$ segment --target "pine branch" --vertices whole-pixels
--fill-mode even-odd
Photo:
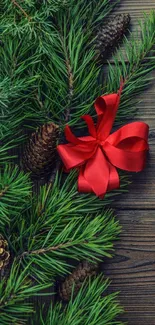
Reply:
[[[25,16],[29,21],[31,19],[24,9],[20,6],[18,2],[14,0],[11,0],[14,5],[25,15]]]
[[[65,325],[82,325],[80,324],[87,325],[123,325],[123,323],[118,320],[118,316],[123,312],[117,301],[117,293],[107,295],[106,290],[109,285],[109,281],[104,279],[101,275],[93,279],[90,278],[89,280],[84,282],[78,294],[74,299],[72,298],[68,305],[67,304],[64,308],[60,302],[55,305],[50,307],[49,311],[45,317],[41,311],[39,316],[34,316],[34,319],[32,319],[31,325]],[[74,293],[74,287],[73,290]]]
[[[28,209],[19,216],[17,220],[10,224],[9,232],[10,237],[6,239],[10,242],[14,255],[18,255],[18,259],[22,261],[23,265],[27,265],[30,261],[34,261],[30,268],[30,272],[31,276],[47,283],[57,274],[64,274],[69,271],[72,264],[66,262],[66,256],[76,260],[85,259],[92,259],[92,254],[98,261],[103,256],[111,256],[113,246],[113,242],[116,238],[120,230],[118,223],[112,216],[111,211],[103,211],[101,215],[96,215],[94,211],[99,209],[97,202],[89,206],[88,202],[86,197],[87,204],[81,197],[75,195],[75,190],[72,186],[68,192],[68,188],[67,181],[59,188],[56,182],[61,180],[57,179],[53,185],[47,196],[47,187],[42,188],[39,196],[33,200]],[[93,201],[90,198],[89,202]],[[36,273],[36,266],[37,268],[37,276]]]
[[[117,222],[112,218],[110,214],[107,213],[102,216],[94,216],[93,221],[89,216],[85,216],[87,220],[83,220],[83,217],[76,219],[72,217],[72,221],[69,217],[61,219],[59,215],[51,221],[41,232],[32,237],[31,238],[31,243],[29,238],[28,246],[33,250],[23,252],[19,257],[25,266],[26,264],[33,260],[33,264],[30,270],[31,276],[47,283],[51,282],[51,278],[59,274],[62,275],[67,274],[72,266],[72,262],[66,263],[66,258],[78,260],[86,258],[84,259],[92,260],[92,254],[95,260],[99,260],[104,256],[110,257],[113,249],[113,242],[120,230]],[[22,247],[24,248],[25,244],[23,239]],[[38,270],[37,275],[35,271],[37,265]],[[57,218],[59,221],[53,220]],[[25,236],[29,234],[25,232]],[[16,251],[17,249],[17,243],[16,244]],[[31,237],[32,235],[32,229],[31,231]]]
[[[29,265],[21,272],[20,269],[20,265],[18,261],[18,265],[15,260],[12,265],[10,273],[8,279],[3,279],[0,284],[0,325],[13,325],[17,324],[21,325],[26,324],[28,319],[29,315],[33,313],[33,304],[28,301],[30,297],[37,295],[37,293],[42,291],[50,286],[45,285],[34,285],[28,277],[29,271],[28,273]]]
[[[0,103],[2,104],[0,108],[0,114],[1,118],[0,123],[1,127],[6,127],[10,122],[10,127],[16,120],[16,129],[22,126],[22,122],[28,118],[30,111],[27,106],[29,102],[32,97],[34,92],[36,80],[38,81],[39,77],[34,68],[39,64],[40,60],[40,55],[37,50],[35,44],[30,45],[26,37],[18,38],[14,39],[11,35],[3,35],[4,46],[0,47],[1,67],[0,97]],[[33,65],[33,74],[30,74],[30,70]]]
[[[141,30],[141,37],[138,41],[138,31],[136,39],[131,35],[130,41],[125,38],[124,44],[125,52],[125,57],[120,50],[115,58],[114,56],[114,65],[109,62],[109,70],[108,77],[106,83],[106,92],[110,93],[118,89],[121,76],[125,81],[125,86],[122,94],[120,107],[118,111],[117,118],[116,122],[122,123],[127,118],[132,118],[136,111],[136,105],[138,102],[137,96],[143,91],[147,88],[151,81],[150,72],[154,70],[155,66],[155,11],[152,11],[149,16],[145,16],[145,19],[139,23]]]
[[[23,252],[19,258],[23,259],[24,258],[26,257],[24,256],[31,255],[39,255],[49,253],[53,251],[64,249],[70,245],[70,242],[65,242],[67,243],[61,244],[61,243],[58,245],[50,247],[42,248],[37,250],[33,250],[28,252],[27,250],[27,252]],[[85,244],[86,242],[84,241],[83,243]]]
[[[69,108],[70,106],[72,101],[73,93],[73,85],[74,81],[73,76],[71,65],[69,59],[70,58],[67,58],[66,63],[68,75],[69,85],[69,91],[68,98],[69,96],[68,103]],[[65,122],[67,123],[69,121],[70,117],[70,110],[72,109],[68,108],[67,107],[65,114]]]
[[[4,163],[10,161],[10,162],[16,158],[17,158],[17,151],[15,154],[15,148],[19,147],[19,146],[23,141],[25,138],[24,134],[19,130],[19,123],[23,124],[22,123],[22,119],[18,118],[16,120],[16,115],[15,117],[15,121],[12,116],[10,121],[5,118],[5,121],[1,121],[0,124],[0,169]]]
[[[24,173],[19,171],[18,167],[17,166],[13,168],[9,165],[5,164],[5,168],[0,170],[0,208],[1,212],[0,225],[0,230],[4,229],[4,226],[9,224],[11,219],[18,216],[18,215],[21,211],[26,203],[28,203],[31,191],[31,185],[29,180],[28,175],[24,175]]]
[[[50,64],[45,67],[44,75],[46,75],[47,94],[44,93],[46,105],[50,105],[50,110],[54,118],[62,123],[66,122],[66,112],[70,112],[70,123],[72,124],[77,121],[79,116],[83,114],[89,108],[90,104],[86,98],[89,97],[89,100],[92,102],[96,93],[96,79],[98,75],[98,68],[91,62],[94,56],[94,51],[91,50],[83,52],[84,44],[84,38],[81,27],[79,27],[76,33],[74,21],[70,28],[71,29],[68,34],[67,30],[64,34],[66,22],[62,21],[60,28],[63,35],[63,41],[66,44],[62,44],[62,36],[58,35],[51,51],[52,39],[45,45],[47,47],[46,51],[48,54]],[[58,56],[61,49],[63,57]],[[86,56],[83,62],[82,55]],[[57,87],[59,83],[59,92]],[[69,46],[73,46],[73,48],[69,48]],[[82,83],[82,79],[86,81]],[[57,110],[55,110],[55,106],[57,106]],[[76,49],[74,44],[77,44]],[[74,86],[74,93],[73,90],[73,84]],[[67,118],[68,120],[68,113]]]
[[[26,124],[34,123],[39,124],[53,120],[66,123],[70,115],[72,124],[78,120],[80,116],[89,111],[90,107],[98,93],[98,86],[96,82],[99,72],[99,68],[95,66],[94,60],[95,56],[95,50],[88,48],[92,34],[91,24],[94,29],[100,22],[110,11],[118,1],[112,2],[108,0],[91,1],[91,3],[82,0],[78,1],[73,0],[67,1],[55,1],[45,2],[44,6],[38,1],[23,2],[21,7],[28,16],[32,18],[31,20],[19,18],[18,1],[15,1],[16,4],[14,12],[10,3],[15,0],[2,0],[2,5],[0,8],[0,16],[1,20],[0,27],[2,31],[2,40],[4,44],[4,48],[0,48],[2,66],[4,73],[4,77],[8,76],[7,86],[2,89],[8,89],[7,100],[7,111],[11,109],[12,114],[15,111],[25,116]],[[55,11],[55,17],[50,19],[49,18]],[[73,91],[73,82],[74,84],[74,94]],[[89,24],[87,21],[89,15]]]

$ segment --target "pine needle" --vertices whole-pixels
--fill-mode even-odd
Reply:
[[[0,170],[0,233],[5,227],[3,226],[9,225],[10,221],[15,217],[17,218],[20,212],[28,201],[30,197],[31,189],[31,185],[28,174],[26,175],[22,172],[20,172],[18,167],[17,166],[13,167],[10,165],[5,164],[5,168]]]
[[[106,280],[100,275],[95,278],[91,278],[83,283],[82,287],[77,295],[74,300],[72,298],[68,305],[64,306],[59,302],[54,306],[51,305],[46,317],[41,311],[39,316],[34,316],[34,319],[32,319],[31,325],[66,325],[82,325],[80,324],[89,325],[123,325],[123,323],[117,320],[118,315],[123,311],[119,305],[117,301],[117,293],[107,295],[106,291],[110,281]]]

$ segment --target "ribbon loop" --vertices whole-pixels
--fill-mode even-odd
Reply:
[[[94,122],[91,116],[87,115],[80,117],[84,120],[85,120],[86,123],[88,127],[89,132],[92,137],[96,138],[96,130]]]
[[[99,117],[98,119],[97,132],[98,137],[99,137],[103,140],[105,140],[110,133],[111,130],[115,119],[119,104],[120,100],[120,95],[118,94],[113,94],[109,95],[103,96],[97,98],[95,102],[95,106],[97,113]]]

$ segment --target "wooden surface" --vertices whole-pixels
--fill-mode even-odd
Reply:
[[[104,272],[112,281],[110,288],[110,292],[116,291],[120,291],[120,303],[125,307],[125,312],[121,319],[128,322],[128,325],[155,325],[155,80],[154,85],[146,92],[141,97],[141,103],[138,105],[139,111],[137,118],[144,121],[150,125],[150,134],[149,138],[150,148],[146,170],[141,173],[135,174],[133,178],[133,183],[130,187],[128,193],[120,197],[114,205],[117,209],[117,216],[122,226],[122,233],[116,247],[115,257],[111,260],[107,259],[102,266]],[[117,12],[130,12],[132,17],[133,31],[137,26],[137,22],[143,15],[144,11],[148,13],[151,9],[155,9],[155,0],[124,0],[118,7]]]

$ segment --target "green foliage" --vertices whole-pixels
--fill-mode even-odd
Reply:
[[[32,281],[28,277],[28,272],[29,264],[21,273],[19,261],[17,259],[12,265],[10,273],[8,280],[2,279],[0,283],[0,325],[13,325],[17,324],[21,325],[26,323],[26,320],[31,313],[33,312],[33,308],[32,304],[28,301],[31,296],[35,296],[41,290],[49,286],[44,286],[32,284]]]
[[[69,175],[70,183],[67,179],[62,186],[62,179],[57,176],[53,185],[41,187],[39,196],[29,196],[29,184],[28,177],[21,172],[18,175],[18,168],[12,169],[8,166],[3,173],[3,180],[2,184],[9,184],[10,188],[10,195],[6,196],[5,204],[10,211],[8,223],[1,226],[1,231],[9,243],[9,249],[11,254],[12,266],[6,283],[6,278],[2,279],[0,292],[1,296],[0,303],[0,324],[5,325],[25,324],[27,316],[33,312],[33,305],[26,299],[30,296],[34,296],[50,286],[54,283],[55,277],[59,275],[63,276],[70,272],[73,265],[73,260],[87,259],[92,261],[92,257],[98,261],[105,257],[111,257],[113,252],[113,242],[117,237],[120,232],[120,228],[119,224],[112,215],[112,211],[108,210],[98,214],[94,213],[97,211],[97,203],[93,211],[92,199],[86,197],[87,203],[79,196],[76,189],[73,185],[75,172]],[[9,204],[8,200],[15,202],[16,193],[19,194],[17,210],[18,215],[11,217],[13,213]],[[114,314],[109,310],[109,317],[113,317],[120,310],[116,304]],[[23,180],[28,181],[27,190],[25,181],[25,185]]]
[[[96,83],[100,72],[103,68],[96,64],[97,60],[94,47],[92,42],[95,37],[96,29],[113,7],[119,1],[112,2],[108,0],[100,1],[94,0],[90,2],[81,0],[79,1],[72,0],[63,2],[55,1],[45,1],[44,5],[37,1],[27,1],[22,4],[20,9],[13,1],[3,0],[3,4],[0,8],[0,16],[1,20],[0,25],[3,46],[0,46],[1,66],[0,101],[2,104],[0,108],[2,119],[0,123],[1,127],[6,127],[6,116],[11,122],[13,115],[18,122],[18,126],[22,127],[24,119],[24,124],[33,127],[46,121],[53,120],[63,126],[69,118],[71,124],[79,123],[79,117],[89,112],[94,113],[93,103],[95,98],[103,92],[117,91],[121,75],[126,79],[126,85],[122,97],[122,101],[117,118],[117,122],[122,122],[124,118],[128,118],[132,116],[135,111],[135,105],[137,101],[133,95],[137,95],[148,83],[148,77],[147,73],[153,69],[154,65],[154,56],[145,62],[143,57],[147,57],[154,43],[154,14],[152,13],[141,26],[142,32],[142,39],[140,44],[131,38],[131,42],[125,40],[126,53],[125,57],[120,53],[118,58],[114,58],[115,66],[113,70],[113,65],[109,64],[109,74],[105,89]],[[129,59],[129,64],[126,63],[126,58]],[[26,12],[28,16],[25,15],[21,8]]]
[[[1,68],[0,99],[3,104],[0,108],[1,115],[5,116],[0,125],[5,125],[6,117],[12,122],[12,115],[17,121],[17,117],[22,116],[26,125],[41,123],[53,119],[58,122],[64,124],[67,112],[72,119],[72,124],[78,120],[80,115],[87,112],[98,92],[97,80],[99,69],[95,64],[95,51],[88,46],[94,29],[110,11],[118,1],[112,3],[108,0],[91,1],[91,3],[82,0],[78,1],[73,0],[63,1],[45,1],[44,6],[42,1],[28,0],[21,4],[17,1],[11,0],[3,0],[0,9],[0,25],[2,46],[0,46]],[[22,125],[18,117],[19,127]]]
[[[64,307],[62,305],[59,301],[55,306],[51,306],[47,315],[43,316],[42,311],[36,319],[32,320],[31,325],[66,325],[82,325],[80,324],[89,325],[123,325],[123,323],[117,320],[117,316],[123,311],[117,302],[117,293],[107,295],[106,290],[109,284],[108,280],[105,280],[102,275],[95,278],[89,279],[89,281],[85,282],[75,298],[70,300],[69,304]]]
[[[78,121],[80,116],[88,112],[96,97],[99,93],[99,87],[96,82],[98,78],[100,67],[96,65],[96,53],[94,47],[91,42],[95,36],[93,33],[95,28],[103,19],[112,8],[114,6],[108,1],[92,1],[88,5],[88,2],[83,0],[76,2],[72,0],[72,9],[66,12],[62,11],[56,16],[54,25],[55,39],[54,39],[48,35],[48,43],[45,39],[44,45],[45,44],[46,53],[49,58],[42,75],[45,76],[45,81],[47,88],[47,93],[43,92],[45,97],[44,104],[49,107],[54,117],[63,124],[69,117],[69,123],[74,125]]]
[[[18,167],[17,166],[13,167],[10,165],[5,164],[5,167],[0,169],[0,231],[1,233],[3,228],[4,230],[6,225],[9,225],[10,221],[15,218],[17,220],[18,220],[18,216],[21,211],[25,205],[29,202],[31,190],[31,185],[28,174],[27,175],[22,172],[20,172]]]
[[[120,0],[116,0],[112,2],[109,0],[94,0],[90,2],[87,0],[86,1],[80,0],[77,2],[74,0],[42,0],[27,0],[22,3],[16,0],[2,0],[1,2],[0,11],[2,19],[2,23],[3,31],[10,33],[10,32],[15,36],[25,33],[29,32],[29,37],[33,36],[37,37],[37,34],[46,34],[46,32],[50,30],[51,20],[61,13],[62,11],[66,12],[67,11],[71,13],[78,21],[81,17],[81,24],[87,24],[89,28],[91,27],[92,29],[98,25],[102,20]]]
[[[69,0],[26,0],[22,3],[17,0],[2,0],[0,6],[0,10],[3,21],[3,29],[9,33],[11,32],[14,35],[20,35],[25,32],[29,32],[31,36],[34,32],[34,36],[37,32],[37,31],[41,32],[41,27],[44,27],[48,26],[48,20],[50,20],[50,16],[56,15],[54,14],[61,9],[64,9],[69,6],[71,1]]]
[[[31,230],[31,236],[28,240],[27,250],[20,255],[24,264],[33,261],[33,264],[30,271],[34,277],[35,277],[40,274],[40,281],[50,281],[52,276],[63,275],[70,270],[72,263],[66,260],[66,258],[78,260],[85,259],[92,260],[92,255],[94,259],[101,259],[101,257],[112,257],[110,252],[113,247],[113,242],[116,238],[120,230],[118,223],[112,218],[110,213],[106,213],[102,215],[96,215],[93,219],[87,215],[84,217],[75,218],[74,214],[72,218],[67,217],[66,219],[56,215],[47,221],[47,224],[42,233],[36,233],[35,228]],[[23,237],[23,241],[22,245],[26,244]],[[36,266],[38,269],[38,273],[36,274]]]
[[[19,129],[19,123],[22,123],[22,117],[17,117],[17,119],[13,120],[11,117],[11,121],[8,121],[7,118],[9,116],[2,118],[0,124],[0,168],[2,168],[3,164],[6,163],[10,162],[16,158],[17,158],[17,152],[15,152],[15,149],[22,143],[25,138],[25,136]]]
[[[31,110],[32,109],[28,109],[28,105],[30,105],[30,100],[34,95],[36,91],[37,87],[36,82],[39,82],[39,76],[35,70],[36,65],[40,63],[40,55],[37,51],[36,45],[35,41],[31,46],[25,36],[18,38],[10,36],[11,35],[4,34],[3,39],[4,45],[0,47],[1,68],[0,97],[0,129],[6,129],[9,121],[9,128],[11,128],[12,135],[19,130],[21,131],[23,124],[23,120],[26,124],[26,121],[29,117]]]
[[[129,41],[126,37],[124,43],[125,54],[123,55],[121,50],[119,50],[117,55],[114,59],[114,64],[109,62],[109,72],[108,77],[106,83],[106,91],[109,93],[115,91],[119,88],[119,85],[121,77],[125,80],[125,87],[122,94],[121,99],[121,104],[117,116],[117,122],[124,123],[125,118],[132,118],[136,110],[136,105],[138,101],[137,96],[143,91],[147,88],[150,83],[151,79],[149,73],[154,70],[155,66],[155,51],[154,47],[155,41],[155,11],[152,11],[148,17],[145,14],[144,21],[139,22],[141,32],[140,33],[140,40],[138,31],[135,39],[131,33]]]
[[[21,214],[10,226],[10,235],[8,239],[11,244],[13,252],[22,262],[23,266],[27,265],[33,261],[29,269],[31,276],[36,279],[45,283],[50,282],[53,277],[59,275],[63,275],[70,271],[73,263],[65,260],[68,258],[74,260],[86,259],[91,260],[92,256],[98,260],[105,256],[111,257],[113,247],[113,243],[120,231],[120,227],[118,223],[112,215],[112,211],[104,211],[100,214],[95,214],[92,208],[83,204],[78,196],[73,198],[74,188],[67,193],[65,185],[60,189],[54,185],[47,195],[47,187],[40,188],[40,193],[37,197],[33,197],[29,208],[21,213]]]

